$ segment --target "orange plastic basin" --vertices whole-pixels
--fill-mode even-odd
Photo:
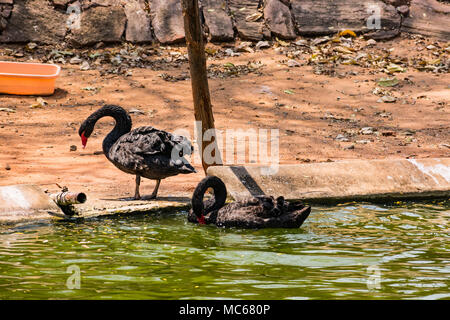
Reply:
[[[50,95],[54,93],[56,79],[60,73],[60,67],[52,64],[27,63],[15,62],[8,62],[0,61],[0,93],[20,95]]]

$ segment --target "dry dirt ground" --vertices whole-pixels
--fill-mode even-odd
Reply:
[[[208,44],[208,52],[212,55],[207,62],[213,74],[209,82],[216,125],[217,129],[279,129],[280,164],[363,159],[450,157],[450,128],[448,56],[449,44],[427,39],[403,36],[394,40],[368,45],[366,40],[354,40],[352,46],[358,52],[389,54],[405,66],[405,71],[390,75],[385,73],[383,62],[371,67],[339,63],[313,63],[318,51],[325,55],[331,47],[315,47],[312,39],[297,47],[282,42],[254,52],[239,52],[239,57],[225,54],[226,47]],[[184,79],[188,71],[188,61],[171,59],[187,52],[183,46],[145,49],[147,62],[159,59],[158,66],[133,68],[132,64],[117,74],[106,67],[92,70],[82,71],[79,64],[66,63],[62,65],[62,73],[56,84],[57,90],[53,96],[43,97],[48,104],[40,108],[32,107],[38,97],[0,95],[0,164],[0,185],[19,184],[36,184],[51,191],[58,191],[58,186],[66,186],[73,191],[85,191],[90,198],[116,198],[133,196],[135,178],[118,170],[100,153],[102,140],[112,127],[112,118],[105,118],[99,121],[86,149],[81,148],[78,127],[83,120],[103,104],[118,104],[129,110],[138,109],[132,114],[133,126],[150,125],[163,130],[187,129],[193,137],[194,119],[190,80]],[[199,173],[168,178],[161,183],[159,195],[163,197],[189,196],[204,174],[199,163],[194,163]],[[0,48],[0,60],[28,61],[32,57],[37,61],[49,61],[42,55],[29,53],[20,46]],[[447,70],[421,71],[411,65],[412,61],[439,59],[447,63]],[[394,87],[382,87],[376,83],[380,78],[395,77],[400,83]],[[150,194],[154,185],[153,181],[143,180],[140,194]],[[378,100],[385,94],[396,97],[396,102],[388,103]],[[255,64],[248,73],[245,67],[250,60]],[[292,57],[300,66],[287,65]],[[235,43],[227,47],[238,53]],[[98,49],[119,51],[122,47]],[[77,150],[71,151],[71,145],[77,146]]]

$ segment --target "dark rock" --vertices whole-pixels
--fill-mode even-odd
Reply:
[[[405,5],[409,5],[410,1],[411,0],[383,0],[386,4],[393,5],[391,6],[397,7]]]
[[[54,7],[59,8],[66,9],[68,4],[73,0],[51,0],[52,3]]]
[[[9,18],[11,14],[12,10],[12,5],[4,4],[0,4],[0,16],[4,18]]]
[[[424,35],[437,37],[445,41],[450,39],[450,29],[449,25],[450,17],[450,5],[443,4],[435,0],[412,0],[410,8],[409,16],[405,18],[402,27],[402,31],[407,31],[412,33],[416,33]]]
[[[145,0],[128,0],[124,5],[124,9],[127,19],[127,24],[125,36],[126,40],[134,43],[151,42],[153,39],[151,31],[151,19],[149,14],[145,10]]]
[[[400,6],[396,8],[399,13],[403,16],[408,16],[409,12],[409,6],[405,5],[401,6]]]
[[[237,30],[240,37],[247,40],[258,41],[264,38],[270,38],[270,32],[264,24],[263,14],[258,10],[259,0],[228,0],[230,11],[234,21]],[[260,16],[259,20],[256,18]]]
[[[51,44],[57,43],[63,41],[66,31],[66,21],[67,17],[65,14],[55,11],[48,1],[44,0],[34,0],[32,1],[16,1],[13,8],[6,29],[0,34],[0,42],[35,42]]]
[[[170,44],[184,41],[185,34],[184,31],[184,23],[182,14],[181,1],[179,0],[149,0],[152,19],[152,24],[156,38],[163,44]]]
[[[1,16],[0,17],[0,33],[4,30],[5,30],[7,26],[7,22],[6,18],[5,18]]]
[[[213,41],[230,41],[234,39],[234,33],[233,26],[231,18],[228,14],[227,9],[228,11],[227,5],[225,0],[202,0],[203,11],[203,15],[205,19],[205,23],[209,30],[210,40]]]
[[[81,6],[83,10],[85,10],[92,7],[96,7],[100,6],[104,7],[115,6],[119,6],[120,4],[120,0],[83,0],[79,2],[81,2]],[[69,1],[72,2],[74,1]]]
[[[97,6],[99,7],[94,7],[82,12],[81,19],[80,28],[71,29],[71,34],[67,37],[69,42],[76,46],[80,46],[91,45],[100,42],[116,42],[121,41],[125,28],[126,20],[126,16],[122,7],[121,6],[113,7],[105,7]]]
[[[265,20],[269,28],[274,35],[281,38],[288,39],[295,39],[296,37],[295,29],[292,18],[290,10],[288,5],[279,0],[267,0],[264,10],[264,14]]]
[[[400,29],[401,21],[401,17],[393,6],[387,5],[383,2],[378,0],[369,2],[371,6],[375,6],[380,12],[380,18],[379,29],[371,24],[373,13],[370,12],[368,3],[355,0],[339,0],[335,1],[321,0],[291,0],[292,8],[292,13],[296,21],[297,33],[304,35],[323,35],[332,34],[345,29],[349,29],[355,32],[360,33],[370,32],[373,34],[379,34],[378,39],[383,39],[384,35],[389,38],[394,34],[398,34]]]

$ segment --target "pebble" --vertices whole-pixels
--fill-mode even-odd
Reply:
[[[398,100],[394,97],[385,95],[386,96],[381,97],[377,102],[392,103],[397,101]]]
[[[287,62],[288,67],[296,67],[300,66],[300,63],[295,60],[291,59]]]
[[[84,61],[80,58],[78,57],[75,57],[71,58],[69,62],[71,63],[69,64],[79,64],[83,62]]]
[[[80,66],[80,70],[85,71],[90,69],[90,66],[88,62],[87,61],[83,61],[82,65]]]
[[[364,135],[370,135],[374,133],[374,131],[372,127],[363,127],[365,128],[361,128],[360,133]]]
[[[270,47],[270,45],[268,41],[260,41],[256,44],[255,48],[259,50],[259,49],[266,48]]]
[[[342,134],[338,134],[335,139],[336,141],[347,142],[350,140],[343,135]]]

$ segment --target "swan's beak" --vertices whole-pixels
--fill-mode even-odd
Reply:
[[[199,224],[203,225],[207,224],[206,223],[203,213],[198,219]]]
[[[87,142],[88,138],[86,136],[85,138],[84,131],[81,135],[82,145],[83,149],[85,149]]]

